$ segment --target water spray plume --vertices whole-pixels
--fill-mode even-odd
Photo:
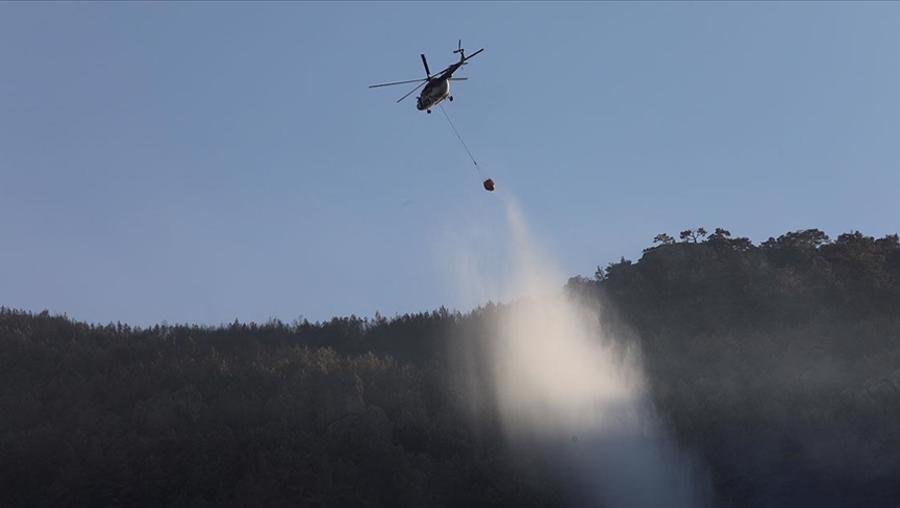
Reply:
[[[655,416],[644,382],[636,342],[617,340],[606,333],[596,311],[566,295],[562,286],[565,279],[530,235],[523,215],[511,200],[506,208],[513,267],[506,294],[516,295],[515,301],[504,307],[491,327],[494,335],[481,353],[487,355],[492,387],[505,434],[512,450],[536,449],[564,484],[574,506],[700,506],[706,503],[707,482],[694,461],[671,442]],[[483,279],[471,283],[484,286]]]

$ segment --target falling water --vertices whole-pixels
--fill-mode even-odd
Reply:
[[[670,506],[684,507],[708,505],[708,482],[697,461],[671,441],[657,418],[647,392],[636,342],[616,340],[606,332],[596,312],[563,293],[561,273],[530,235],[524,217],[513,203],[507,204],[510,268],[507,281],[499,282],[471,267],[478,265],[469,258],[457,281],[468,288],[505,285],[505,295],[514,295],[514,301],[498,312],[491,327],[491,339],[478,347],[477,358],[490,372],[480,379],[489,380],[506,437],[512,450],[537,450],[566,488],[570,503],[577,506],[647,507]]]

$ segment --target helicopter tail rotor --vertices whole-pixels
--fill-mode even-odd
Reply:
[[[458,42],[458,49],[453,51],[454,54],[460,54],[460,57],[462,61],[466,60],[464,50],[461,45],[461,39],[459,39]]]
[[[483,51],[484,51],[484,48],[480,49],[468,56],[465,55],[465,51],[461,44],[461,38],[458,42],[458,49],[453,51],[454,54],[459,54],[461,63],[464,65],[468,62],[467,61]]]

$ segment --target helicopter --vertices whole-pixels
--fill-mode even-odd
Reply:
[[[461,45],[461,40],[459,40],[457,49],[452,52],[459,55],[459,61],[448,66],[436,74],[431,74],[425,55],[420,54],[426,73],[426,78],[375,84],[368,86],[374,88],[413,83],[421,83],[395,102],[400,102],[424,86],[425,87],[417,98],[416,108],[420,111],[425,110],[429,115],[432,108],[442,102],[445,98],[452,102],[454,97],[450,93],[450,81],[457,81],[468,80],[464,77],[457,78],[452,75],[470,59],[482,52],[483,48],[466,57],[465,52]]]

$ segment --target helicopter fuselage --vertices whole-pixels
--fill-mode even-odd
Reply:
[[[450,84],[449,82],[452,77],[454,72],[460,68],[465,61],[461,59],[459,63],[453,64],[438,75],[430,78],[417,100],[417,109],[421,111],[424,110],[428,111],[449,96],[450,92]]]
[[[431,79],[423,90],[421,94],[417,99],[417,109],[421,111],[424,110],[429,110],[449,96],[450,88],[449,78],[440,77]]]

